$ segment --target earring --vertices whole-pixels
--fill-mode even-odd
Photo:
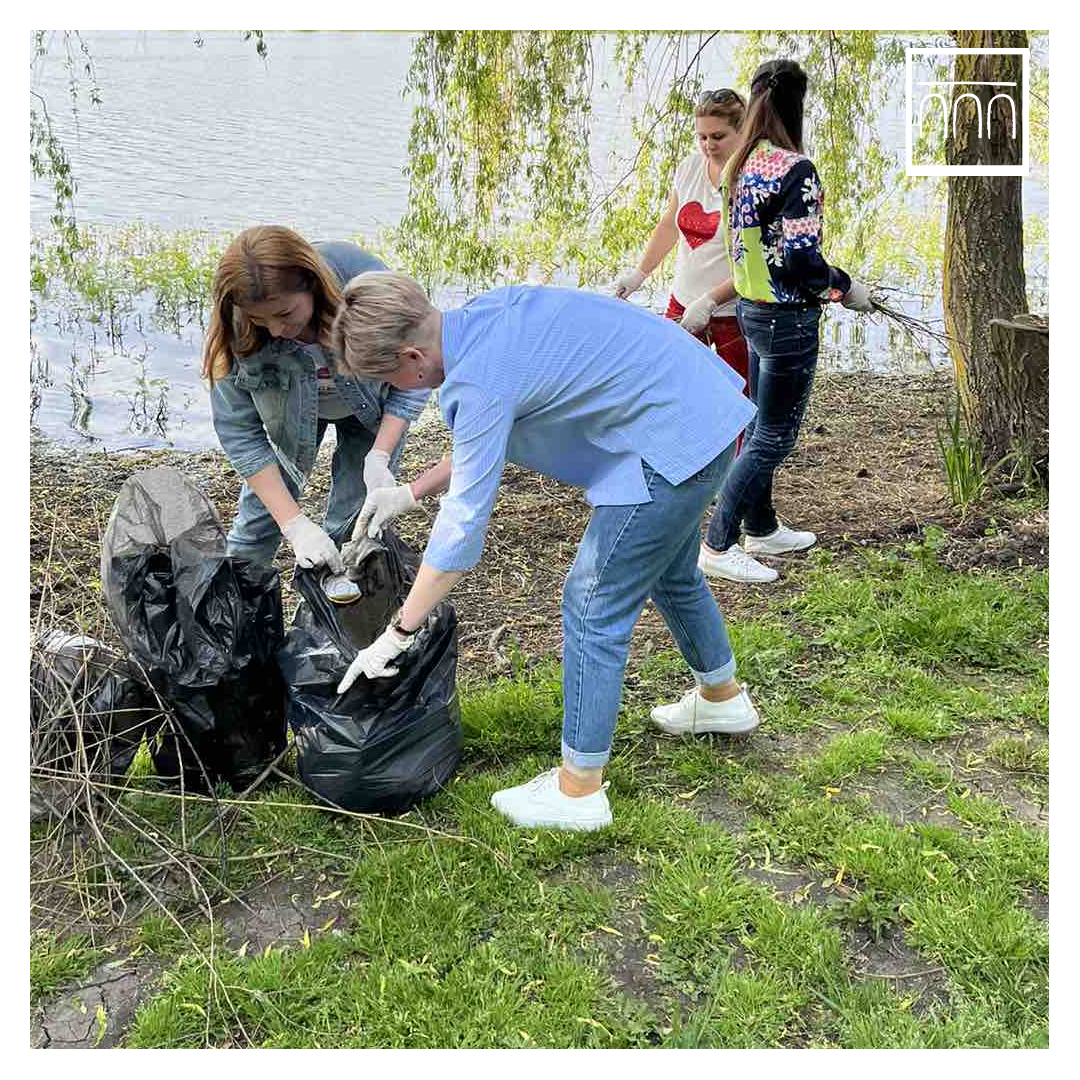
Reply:
[[[422,382],[424,377],[423,372],[422,372],[418,372],[417,375],[417,380]]]

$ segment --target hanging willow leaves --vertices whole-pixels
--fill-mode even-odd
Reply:
[[[456,279],[485,285],[507,270],[575,268],[582,283],[595,279],[644,242],[667,198],[675,164],[692,146],[693,102],[699,88],[702,50],[718,35],[624,33],[610,36],[578,32],[437,31],[418,37],[404,92],[418,96],[409,143],[410,209],[396,236],[401,260],[429,285]],[[592,159],[592,101],[599,52],[613,42],[615,64],[628,94],[647,82],[642,111],[630,120],[636,151],[615,183],[605,190],[595,174]],[[511,217],[508,206],[526,207],[528,215]]]

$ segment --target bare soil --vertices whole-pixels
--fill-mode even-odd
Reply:
[[[950,503],[940,467],[935,434],[952,391],[949,377],[837,374],[818,377],[798,446],[775,478],[775,503],[783,519],[818,534],[818,547],[844,556],[860,548],[908,542],[931,523],[945,528],[950,538],[939,556],[949,565],[965,569],[1048,565],[1048,512],[1026,510],[1026,503],[997,499],[961,517]],[[452,598],[460,617],[461,677],[485,678],[506,665],[507,651],[515,644],[528,658],[558,657],[561,647],[561,588],[590,514],[581,492],[512,465],[507,467],[481,564],[458,585]],[[234,515],[241,481],[221,452],[78,453],[38,440],[31,449],[31,624],[42,618],[75,621],[99,577],[100,539],[122,481],[137,470],[164,464],[179,468],[211,498],[225,523]],[[727,619],[749,618],[802,587],[791,572],[807,556],[795,555],[774,561],[783,576],[769,587],[712,584]],[[409,437],[405,453],[405,476],[412,479],[449,447],[449,434],[436,422]],[[671,643],[659,614],[649,604],[635,632],[632,660]],[[330,450],[323,452],[302,503],[306,512],[321,519],[330,482]],[[422,549],[432,517],[416,514],[399,520],[402,536]],[[283,574],[287,618],[295,602],[286,545],[276,560]]]

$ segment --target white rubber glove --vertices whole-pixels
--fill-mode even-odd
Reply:
[[[390,468],[390,454],[374,448],[366,456],[364,460],[363,478],[367,492],[386,487],[394,487],[397,482]]]
[[[872,312],[873,308],[869,288],[864,284],[852,278],[850,290],[844,296],[841,301],[843,307],[859,312],[866,313]]]
[[[709,322],[716,305],[710,294],[706,293],[693,302],[686,308],[679,325],[692,334],[697,334],[705,328]]]
[[[614,283],[614,294],[616,298],[624,299],[640,289],[647,276],[637,269],[628,269],[619,274]]]
[[[361,538],[364,534],[373,539],[378,538],[384,525],[394,518],[418,506],[408,483],[369,491],[356,522],[352,534],[353,540]]]
[[[328,534],[305,515],[301,514],[286,524],[282,529],[282,533],[292,547],[298,564],[303,567],[310,568],[327,565],[336,573],[344,573],[344,564],[340,553]]]
[[[401,654],[407,651],[415,638],[415,632],[404,637],[391,623],[372,644],[358,653],[337,688],[339,694],[346,692],[361,674],[370,679],[397,675],[399,668],[390,666]]]

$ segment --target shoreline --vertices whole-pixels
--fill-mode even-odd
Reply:
[[[751,617],[776,599],[795,594],[820,552],[845,560],[868,548],[904,547],[932,525],[948,534],[939,557],[952,568],[976,570],[1048,565],[1048,508],[1023,500],[997,498],[963,516],[949,503],[935,435],[951,393],[951,375],[908,376],[885,379],[871,375],[823,374],[817,379],[796,450],[776,475],[775,502],[783,521],[818,533],[818,544],[809,552],[776,560],[782,578],[768,587],[711,582],[726,618]],[[579,491],[511,465],[505,472],[480,565],[459,584],[452,599],[461,619],[461,673],[482,678],[500,672],[514,647],[530,659],[558,656],[561,648],[560,589],[591,511]],[[241,482],[221,450],[76,451],[31,437],[31,625],[85,624],[100,605],[100,540],[121,483],[137,470],[163,465],[178,468],[209,496],[226,527],[233,516]],[[412,479],[450,446],[450,434],[440,422],[423,425],[405,445],[402,476]],[[672,645],[662,620],[649,604],[634,633],[631,661]],[[304,512],[321,521],[330,482],[330,452],[324,447],[301,503]],[[399,535],[422,551],[436,509],[434,505],[401,519]],[[281,569],[287,623],[296,607],[285,544],[274,563]]]

